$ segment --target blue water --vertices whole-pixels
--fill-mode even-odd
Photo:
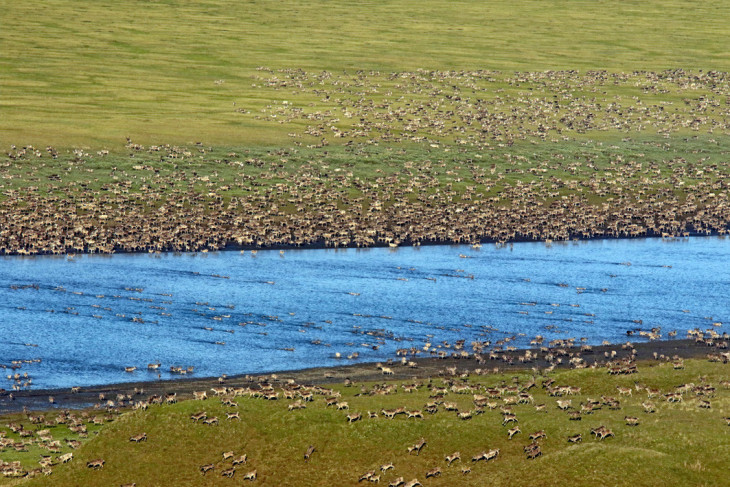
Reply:
[[[507,247],[431,246],[422,248],[272,251],[183,254],[129,254],[64,257],[7,257],[0,259],[0,364],[10,365],[11,361],[41,359],[18,370],[31,376],[34,389],[157,379],[157,373],[147,371],[147,363],[160,362],[162,379],[180,377],[169,372],[170,366],[194,367],[195,376],[268,372],[393,358],[396,349],[463,340],[495,341],[517,335],[511,345],[527,347],[532,337],[586,339],[590,343],[626,341],[626,329],[661,327],[663,333],[676,329],[683,338],[687,329],[712,327],[713,322],[730,321],[730,239],[711,237],[674,240],[601,240],[560,244],[518,243]],[[140,368],[131,374],[123,371],[128,365]],[[358,359],[346,358],[357,351]]]

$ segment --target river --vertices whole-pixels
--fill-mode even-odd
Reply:
[[[56,388],[148,380],[176,378],[170,367],[193,368],[194,377],[265,372],[388,359],[400,348],[425,347],[451,353],[456,340],[475,341],[504,342],[505,346],[527,347],[536,334],[548,340],[571,338],[591,344],[627,341],[627,330],[645,330],[660,326],[664,339],[674,329],[682,339],[691,328],[725,330],[720,323],[730,320],[730,238],[694,237],[685,239],[598,240],[563,243],[517,243],[503,247],[437,246],[333,250],[274,250],[179,254],[135,254],[21,257],[0,258],[0,362],[9,374],[28,374],[34,388]],[[14,381],[4,379],[0,386],[10,391]],[[148,363],[161,363],[157,372],[148,371]],[[14,361],[22,361],[19,369],[11,370]],[[134,372],[125,372],[125,367],[138,367]]]

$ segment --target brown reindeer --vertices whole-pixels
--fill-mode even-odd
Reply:
[[[104,467],[105,461],[102,459],[98,459],[87,462],[87,468],[100,469]]]
[[[137,435],[130,437],[130,441],[132,441],[136,443],[138,443],[142,441],[147,441],[147,436],[144,432]]]
[[[416,455],[418,456],[423,448],[427,443],[425,439],[421,438],[418,442],[411,446],[407,449],[409,454],[415,451]]]
[[[445,457],[445,461],[447,462],[447,466],[449,466],[450,467],[453,462],[461,459],[459,450],[457,451],[452,454]]]
[[[441,468],[439,467],[435,467],[427,472],[426,474],[426,478],[432,477],[436,477],[442,474]]]
[[[257,470],[254,470],[247,473],[243,476],[243,480],[246,480],[255,481],[257,477]]]

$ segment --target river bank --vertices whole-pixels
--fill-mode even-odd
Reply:
[[[230,387],[266,383],[282,385],[288,381],[309,385],[322,385],[342,383],[348,380],[353,383],[388,380],[426,379],[451,374],[446,370],[456,368],[457,373],[486,374],[511,372],[539,374],[552,364],[546,358],[548,354],[555,354],[558,348],[552,347],[543,349],[537,348],[494,353],[495,359],[486,354],[478,361],[473,353],[467,358],[413,358],[411,366],[405,366],[394,360],[390,366],[386,361],[380,364],[392,370],[393,374],[384,375],[376,363],[363,363],[330,367],[321,367],[299,370],[285,370],[263,374],[243,374],[228,376],[221,382],[220,377],[190,377],[173,380],[146,381],[112,384],[104,384],[82,388],[77,392],[67,389],[43,389],[0,394],[0,415],[25,410],[74,409],[93,407],[105,407],[108,400],[118,402],[117,395],[125,396],[122,406],[130,406],[133,402],[145,400],[152,395],[164,396],[170,393],[176,393],[179,399],[191,399],[194,391],[209,391],[213,387],[225,386]],[[582,357],[587,366],[605,367],[607,362],[629,357],[630,350],[635,350],[634,358],[642,367],[679,359],[704,358],[711,354],[717,354],[717,350],[703,343],[688,339],[660,340],[641,343],[631,343],[631,348],[621,344],[593,346],[590,351],[583,350],[578,346],[565,348],[567,358],[554,368],[571,368],[569,358]],[[519,359],[527,355],[533,358],[527,361]]]

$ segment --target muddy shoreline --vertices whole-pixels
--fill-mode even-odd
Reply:
[[[533,348],[497,353],[498,357],[490,359],[488,353],[482,354],[483,362],[479,363],[472,354],[467,358],[441,358],[431,357],[408,359],[416,363],[416,367],[403,366],[394,356],[392,365],[393,375],[384,376],[373,362],[254,374],[243,374],[225,377],[224,385],[229,387],[247,385],[264,382],[281,384],[291,379],[300,384],[319,385],[342,383],[347,379],[355,383],[368,381],[420,379],[439,376],[449,367],[457,367],[458,373],[480,369],[482,374],[531,370],[536,373],[549,366],[545,358],[546,353],[539,348]],[[175,392],[180,399],[192,398],[193,391],[206,391],[220,385],[218,377],[186,377],[181,379],[146,381],[100,385],[85,387],[75,393],[68,389],[43,389],[0,393],[0,415],[28,410],[77,409],[92,407],[103,407],[102,402],[109,400],[116,401],[117,395],[131,396],[132,401],[144,400],[153,395],[160,395]],[[667,361],[675,356],[683,358],[706,358],[708,353],[716,353],[716,349],[689,339],[646,341],[645,343],[631,342],[636,352],[636,361],[645,362]],[[580,352],[580,345],[565,349],[583,358],[587,364],[605,365],[612,351],[616,352],[615,360],[629,355],[629,350],[624,348],[622,343],[594,346],[591,352]],[[525,364],[517,356],[524,356],[527,349],[537,358]],[[567,356],[559,368],[570,368]],[[104,401],[99,401],[100,394],[104,394]],[[52,404],[48,397],[54,398]]]
[[[261,245],[251,244],[239,244],[234,241],[230,241],[220,248],[201,248],[196,250],[182,251],[170,245],[161,249],[135,250],[130,250],[120,246],[116,247],[110,252],[101,252],[90,249],[78,250],[71,250],[64,252],[41,251],[30,253],[9,252],[0,248],[0,257],[12,257],[21,256],[27,258],[55,256],[62,257],[81,255],[96,255],[111,256],[115,254],[183,253],[252,251],[283,250],[322,250],[355,249],[364,250],[376,248],[394,247],[386,242],[377,242],[367,246],[360,246],[354,243],[339,245],[328,245],[324,238],[304,244],[286,243],[277,243]],[[725,237],[728,233],[699,231],[688,226],[685,235],[675,235],[668,237],[661,232],[649,231],[642,235],[621,235],[599,234],[592,236],[586,236],[580,233],[570,234],[568,238],[555,240],[521,236],[505,241],[501,241],[491,238],[484,238],[473,241],[441,240],[418,240],[404,239],[396,247],[444,246],[483,245],[496,245],[505,246],[516,243],[528,243],[563,244],[601,240],[631,240],[660,238],[665,239],[683,239],[695,237]],[[730,225],[725,229],[730,233]]]

